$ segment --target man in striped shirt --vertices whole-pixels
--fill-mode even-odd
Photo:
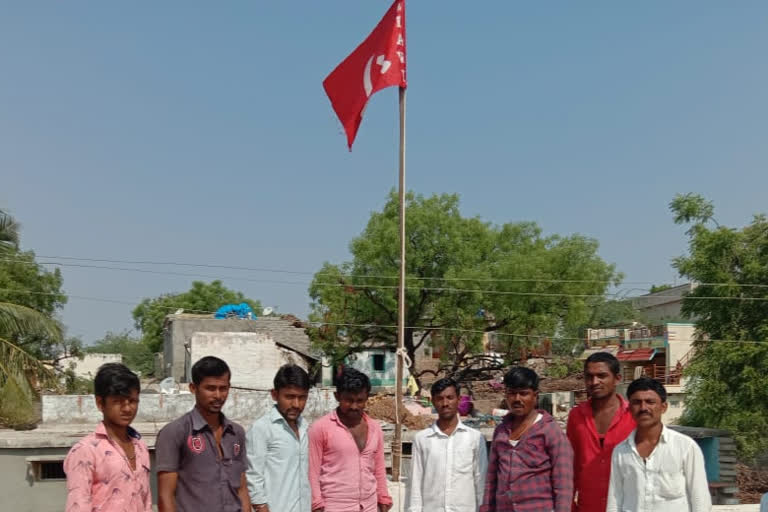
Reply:
[[[495,430],[491,448],[483,502],[479,512],[570,512],[573,498],[573,451],[564,433],[552,416],[542,410],[537,410],[539,378],[534,371],[523,367],[514,367],[504,377],[507,404],[509,412],[502,423]]]

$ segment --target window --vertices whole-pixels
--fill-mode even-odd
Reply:
[[[374,354],[372,357],[373,371],[380,372],[385,371],[385,354]]]
[[[36,457],[27,457],[27,462],[30,466],[35,479],[39,481],[58,480],[63,480],[67,478],[63,467],[63,461],[61,456],[38,456]]]

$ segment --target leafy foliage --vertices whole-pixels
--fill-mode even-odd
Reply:
[[[671,206],[676,218],[691,219],[693,223],[689,231],[689,254],[676,259],[674,263],[681,275],[700,284],[683,301],[683,314],[697,318],[697,328],[701,335],[696,343],[697,351],[686,372],[691,378],[683,421],[689,425],[728,429],[732,431],[742,454],[748,458],[768,448],[768,440],[764,435],[768,428],[768,300],[768,239],[768,218],[757,214],[750,224],[740,229],[710,224],[714,210],[709,202],[700,197],[689,195],[677,197]],[[697,300],[696,297],[717,297],[721,300]],[[749,341],[751,343],[734,343],[721,340]]]
[[[417,350],[426,343],[447,354],[448,372],[454,373],[473,365],[485,366],[500,357],[484,357],[484,334],[494,332],[498,341],[495,350],[508,359],[516,358],[521,348],[537,346],[543,339],[574,335],[590,317],[593,307],[604,302],[605,289],[620,279],[613,265],[607,264],[597,254],[597,241],[581,236],[545,236],[536,224],[528,222],[510,223],[499,226],[460,215],[458,195],[418,196],[410,192],[407,196],[406,320],[405,347],[413,363]],[[324,324],[309,330],[313,342],[337,363],[369,340],[395,347],[396,343],[398,269],[399,265],[398,200],[393,191],[382,211],[372,213],[365,230],[350,243],[352,260],[341,264],[325,263],[315,275],[309,289],[312,305],[311,320]],[[410,372],[420,375],[412,364]]]
[[[52,347],[62,340],[63,335],[61,327],[52,315],[67,299],[60,291],[61,277],[58,271],[48,272],[35,263],[33,252],[20,252],[18,246],[19,240],[18,223],[4,211],[0,210],[0,255],[3,259],[0,263],[0,421],[6,424],[15,425],[34,421],[35,417],[32,405],[38,389],[56,387],[58,383],[54,371],[38,360],[44,352],[43,347]]]
[[[194,281],[189,291],[176,294],[166,294],[153,298],[145,298],[133,311],[135,326],[142,334],[142,340],[147,346],[151,353],[162,351],[163,343],[163,328],[166,315],[174,313],[178,309],[182,308],[189,313],[206,313],[214,311],[225,304],[246,302],[258,313],[261,309],[260,302],[246,297],[240,292],[227,289],[218,279],[209,283]]]
[[[126,331],[119,333],[108,332],[102,339],[97,341],[92,345],[86,348],[86,353],[99,353],[122,354],[123,358],[123,363],[135,372],[141,372],[141,375],[148,375],[154,373],[154,357],[153,353],[145,343],[139,338],[132,336],[129,332]]]

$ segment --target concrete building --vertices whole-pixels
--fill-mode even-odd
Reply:
[[[662,324],[668,322],[676,322],[682,320],[682,304],[684,296],[694,290],[698,286],[694,283],[687,283],[682,285],[676,286],[659,292],[647,294],[634,298],[632,301],[633,308],[642,314],[645,321],[651,324]]]
[[[86,353],[82,359],[76,358],[68,359],[63,365],[72,369],[77,377],[88,379],[93,379],[99,367],[107,363],[122,363],[122,354]]]
[[[282,364],[293,362],[309,370],[321,357],[311,349],[309,339],[302,324],[294,317],[266,317],[255,319],[216,319],[209,315],[177,314],[166,317],[164,330],[165,338],[162,362],[164,377],[172,377],[178,382],[190,382],[190,367],[199,359],[207,355],[215,355],[222,358],[233,368],[233,386],[251,389],[270,389],[272,376]]]
[[[395,350],[382,344],[368,343],[364,348],[348,356],[345,360],[345,364],[366,374],[370,379],[374,392],[383,389],[395,387],[396,379],[396,361]],[[333,372],[326,360],[323,365],[323,386],[333,386]],[[410,374],[407,368],[403,368],[403,386],[407,383]]]

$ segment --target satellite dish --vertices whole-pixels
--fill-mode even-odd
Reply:
[[[178,315],[183,313],[184,311],[184,309],[182,308],[180,308],[176,310],[175,314]]]
[[[264,316],[268,316],[274,312],[272,311],[274,311],[272,307],[267,307],[263,309],[262,314]]]

